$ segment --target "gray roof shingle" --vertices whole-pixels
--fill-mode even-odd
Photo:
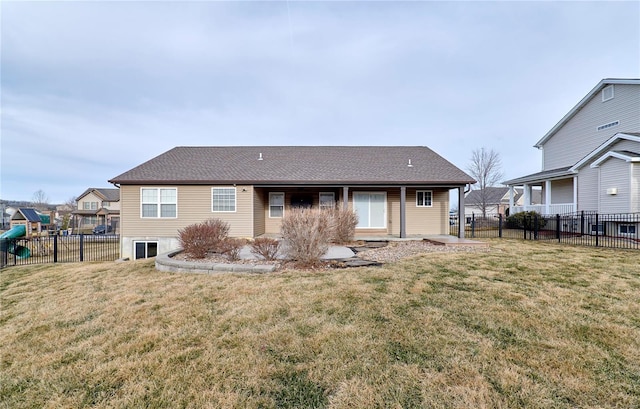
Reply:
[[[278,184],[338,184],[342,183],[359,184],[463,184],[476,182],[470,176],[427,147],[337,146],[253,146],[249,147],[176,147],[108,181],[118,184],[206,184],[221,183]]]
[[[486,197],[486,204],[490,204],[490,205],[502,203],[503,199],[509,192],[509,187],[486,187],[484,190]],[[483,191],[479,189],[475,190],[472,190],[466,195],[465,199],[466,203],[470,205],[482,203],[483,195]],[[514,197],[515,202],[519,199],[522,193],[518,191]]]
[[[105,201],[115,202],[120,200],[120,190],[117,188],[87,188],[81,195],[77,197],[77,201],[88,194],[92,192],[98,192],[103,196]]]

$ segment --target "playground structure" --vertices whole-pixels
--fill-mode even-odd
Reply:
[[[35,209],[29,208],[19,208],[11,218],[10,223],[10,229],[6,232],[0,235],[0,250],[5,252],[5,250],[19,258],[26,258],[37,255],[44,255],[49,254],[52,250],[49,245],[39,239],[43,236],[48,236],[52,231],[56,233],[55,218],[53,212],[48,215],[39,213]],[[17,239],[20,239],[20,244],[17,243]]]

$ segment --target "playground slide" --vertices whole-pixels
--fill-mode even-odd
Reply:
[[[4,251],[6,247],[5,243],[9,241],[1,239],[11,239],[18,238],[22,237],[26,235],[26,227],[23,225],[17,225],[12,228],[6,232],[0,235],[1,250]],[[26,247],[18,245],[13,244],[9,244],[8,249],[9,253],[13,254],[20,258],[25,258],[30,257],[30,250]]]

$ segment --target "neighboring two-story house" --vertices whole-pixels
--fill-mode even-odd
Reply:
[[[640,212],[640,79],[603,79],[548,132],[534,146],[542,152],[542,171],[503,182],[511,188],[510,203],[511,213],[527,210],[532,210],[544,214],[566,214],[584,211],[605,214],[623,214]],[[531,200],[533,186],[542,191],[541,205],[533,205]],[[516,187],[523,189],[524,204],[518,207],[514,201]]]
[[[99,225],[105,225],[110,226],[110,232],[118,233],[120,221],[120,190],[116,188],[89,188],[77,198],[77,209],[72,212],[75,220],[74,225],[78,232],[89,232],[95,227]]]
[[[378,236],[438,235],[449,234],[449,191],[456,188],[459,193],[459,207],[464,208],[464,188],[475,180],[427,147],[356,146],[254,146],[250,147],[176,147],[108,181],[120,187],[122,203],[121,258],[141,258],[170,251],[179,247],[179,229],[216,217],[229,223],[231,236],[248,238],[279,233],[283,216],[293,207],[329,207],[339,205],[354,209],[358,216],[357,235]]]

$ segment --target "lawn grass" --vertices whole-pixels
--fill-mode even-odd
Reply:
[[[640,252],[504,240],[489,240],[491,251],[475,253],[431,253],[382,267],[318,271],[288,271],[263,275],[194,275],[156,272],[152,261],[142,261],[14,267],[0,271],[0,408],[84,407],[105,408],[323,408],[640,408]]]

